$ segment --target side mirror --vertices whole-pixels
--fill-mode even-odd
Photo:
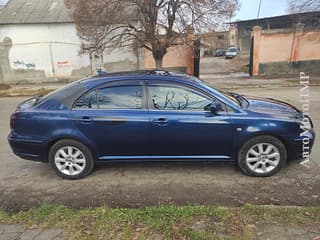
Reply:
[[[215,114],[217,114],[218,110],[218,107],[216,101],[213,101],[210,105],[210,111]]]

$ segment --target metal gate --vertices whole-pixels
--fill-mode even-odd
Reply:
[[[254,37],[252,37],[251,40],[250,53],[249,68],[249,73],[252,77],[253,73],[253,69],[254,53]]]
[[[195,77],[199,77],[200,71],[200,47],[201,43],[200,39],[196,39],[194,42],[194,75]]]

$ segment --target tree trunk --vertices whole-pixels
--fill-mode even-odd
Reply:
[[[162,69],[163,61],[163,57],[158,58],[156,59],[157,58],[154,59],[156,64],[156,69]]]

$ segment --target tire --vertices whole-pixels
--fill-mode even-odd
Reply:
[[[287,158],[287,151],[285,145],[278,139],[272,136],[266,135],[262,135],[253,138],[244,143],[239,152],[238,157],[238,165],[242,172],[247,175],[251,176],[260,177],[267,177],[272,175],[276,173],[286,164]]]
[[[92,172],[94,165],[94,160],[92,155],[90,151],[86,146],[79,142],[74,140],[69,139],[65,139],[57,142],[52,146],[49,152],[49,161],[52,167],[55,171],[57,175],[63,178],[68,179],[79,179],[83,178],[87,176]]]

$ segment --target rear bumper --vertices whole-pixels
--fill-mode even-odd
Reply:
[[[300,136],[288,142],[287,148],[288,152],[288,159],[293,160],[300,160],[304,158],[308,155],[308,156],[311,154],[312,148],[314,144],[315,138],[315,133],[313,129],[312,129],[302,136]]]
[[[46,154],[47,141],[29,138],[15,134],[16,133],[11,132],[8,136],[8,141],[13,153],[23,159],[24,159],[41,162],[48,162],[48,160]]]

